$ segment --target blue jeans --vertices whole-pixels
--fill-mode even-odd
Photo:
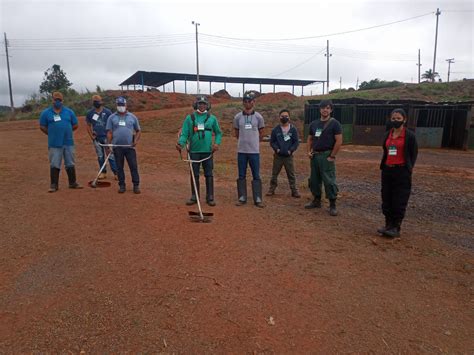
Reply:
[[[238,153],[237,162],[238,160],[238,167],[239,179],[246,179],[247,164],[250,165],[253,180],[260,180],[259,170],[260,162],[260,153]]]
[[[101,168],[104,163],[106,155],[105,151],[105,147],[100,146],[99,143],[104,144],[108,143],[106,137],[97,137],[94,141],[93,139],[93,144],[95,149],[98,160],[99,168]],[[109,163],[112,171],[115,175],[117,172],[117,168],[114,155],[113,152],[112,152],[109,158]],[[102,172],[105,173],[107,172],[107,167],[105,166]]]
[[[53,168],[61,169],[62,160],[64,157],[64,164],[66,168],[73,167],[75,166],[75,146],[64,146],[60,148],[48,147],[48,155],[50,163],[50,167]]]
[[[114,150],[117,166],[118,186],[125,186],[125,182],[124,163],[126,158],[129,167],[132,179],[133,186],[139,186],[140,179],[139,178],[138,167],[136,155],[136,152],[134,148],[122,147],[115,147]]]

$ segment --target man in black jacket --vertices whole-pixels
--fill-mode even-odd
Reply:
[[[277,184],[278,175],[284,165],[291,191],[291,196],[297,198],[301,197],[296,185],[296,179],[293,158],[293,153],[297,150],[299,143],[297,128],[290,124],[290,112],[286,109],[284,109],[279,112],[280,118],[280,124],[273,129],[271,135],[270,144],[274,151],[274,155],[271,181],[269,190],[266,195],[269,196],[274,195]]]

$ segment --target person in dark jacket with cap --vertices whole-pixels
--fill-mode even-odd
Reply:
[[[272,175],[269,189],[266,195],[271,196],[275,194],[275,191],[278,184],[278,175],[284,165],[289,183],[292,197],[299,198],[301,197],[297,188],[296,183],[295,169],[294,167],[293,154],[297,149],[299,145],[299,141],[297,129],[290,122],[290,112],[286,109],[282,109],[279,114],[280,124],[273,129],[271,133],[270,144],[274,152]]]
[[[390,122],[392,127],[385,135],[383,143],[383,154],[380,169],[382,170],[381,179],[382,210],[385,217],[385,225],[377,230],[379,233],[391,238],[395,238],[400,237],[400,229],[402,221],[405,215],[406,209],[411,191],[412,177],[412,172],[417,159],[418,149],[416,137],[414,133],[406,128],[407,114],[403,109],[394,109],[390,116]]]
[[[78,127],[78,120],[73,110],[63,105],[63,95],[59,92],[52,93],[53,105],[42,112],[39,121],[41,131],[48,136],[48,153],[50,164],[50,187],[48,192],[52,193],[58,191],[60,168],[64,157],[64,165],[68,176],[69,188],[74,189],[80,189],[83,187],[76,182],[75,157],[75,147],[73,137],[73,133]]]

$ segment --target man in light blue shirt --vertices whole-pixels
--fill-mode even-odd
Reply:
[[[52,93],[53,105],[42,112],[39,121],[41,131],[48,136],[48,153],[50,164],[50,187],[48,192],[52,193],[58,191],[58,186],[60,170],[63,157],[66,171],[68,176],[69,188],[74,189],[81,189],[82,187],[76,182],[75,159],[75,149],[73,137],[73,133],[78,127],[78,120],[73,110],[63,105],[63,95],[59,92]]]
[[[139,177],[137,160],[135,147],[139,140],[141,135],[141,131],[137,117],[133,114],[127,111],[126,99],[122,97],[116,98],[117,111],[108,118],[106,127],[107,133],[107,140],[114,145],[113,152],[116,160],[119,189],[118,192],[123,194],[126,190],[124,167],[124,162],[126,158],[130,170],[133,186],[133,193],[138,194],[141,192],[139,186],[140,181]]]

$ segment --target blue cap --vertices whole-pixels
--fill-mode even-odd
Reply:
[[[125,98],[123,97],[118,97],[116,100],[116,104],[119,105],[126,105],[127,102]]]

